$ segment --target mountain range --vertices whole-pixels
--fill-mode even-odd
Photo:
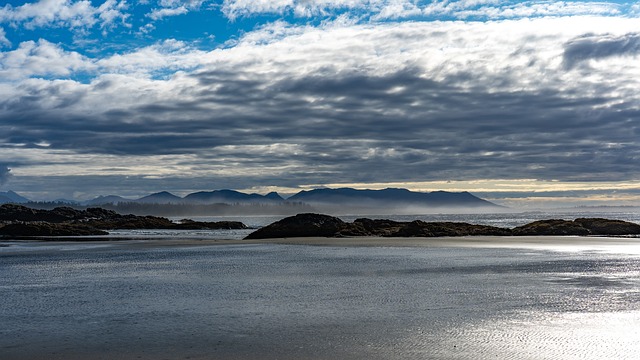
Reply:
[[[30,200],[12,191],[9,191],[5,192],[0,192],[0,204],[7,203],[26,203],[30,201]]]
[[[437,208],[451,207],[456,208],[502,208],[500,206],[466,192],[448,192],[444,191],[426,192],[416,192],[398,188],[390,188],[379,190],[364,190],[349,188],[322,188],[306,191],[302,191],[285,199],[277,193],[273,192],[263,195],[253,193],[249,194],[233,190],[200,191],[180,197],[166,191],[155,193],[136,199],[128,199],[116,195],[100,196],[88,201],[80,202],[65,201],[71,205],[94,206],[123,203],[200,205],[221,203],[228,204],[264,204],[303,203],[321,207],[353,207],[358,208],[379,207],[390,208],[406,206]],[[12,191],[0,192],[0,203],[26,203],[30,201]]]

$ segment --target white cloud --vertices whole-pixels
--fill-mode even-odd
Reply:
[[[435,81],[447,81],[455,78],[458,86],[482,86],[492,90],[535,89],[554,87],[581,89],[580,83],[595,80],[625,79],[624,84],[632,81],[625,76],[637,69],[631,62],[622,73],[617,74],[618,68],[607,69],[604,63],[617,64],[618,58],[592,59],[591,64],[600,70],[585,78],[577,70],[567,72],[562,65],[565,44],[586,33],[602,33],[612,37],[633,33],[640,24],[638,19],[573,17],[562,19],[546,19],[476,23],[443,22],[425,23],[396,23],[381,25],[354,25],[342,22],[328,23],[323,27],[293,26],[283,22],[277,22],[248,33],[240,39],[234,47],[206,52],[179,41],[169,40],[133,51],[98,59],[90,59],[45,40],[22,42],[18,49],[0,54],[0,70],[5,77],[13,79],[42,75],[68,76],[75,71],[98,71],[114,74],[130,74],[140,77],[166,72],[167,78],[176,71],[199,69],[203,71],[214,69],[231,73],[268,74],[275,79],[286,77],[296,78],[319,73],[336,76],[349,71],[369,76],[380,76],[408,67],[420,68],[424,76]]]
[[[222,10],[225,15],[231,19],[239,17],[256,15],[261,14],[278,14],[291,13],[299,17],[308,17],[320,15],[328,15],[337,10],[359,10],[368,13],[375,13],[388,6],[395,7],[397,3],[406,3],[409,1],[403,0],[316,0],[312,1],[304,0],[225,0],[222,6]]]
[[[116,54],[107,58],[98,59],[95,63],[103,72],[117,74],[134,74],[137,76],[146,77],[151,75],[155,72],[166,72],[167,75],[173,74],[175,71],[195,68],[207,62],[208,56],[206,52],[195,49],[183,42],[170,39],[157,44],[145,47],[132,52],[121,54]]]
[[[530,16],[603,15],[615,15],[621,13],[621,5],[607,2],[531,1],[475,0],[443,1],[435,1],[427,2],[412,0],[277,0],[270,1],[263,0],[225,0],[222,6],[223,13],[232,20],[239,17],[263,14],[284,14],[289,13],[299,17],[305,17],[335,15],[336,12],[354,10],[373,20],[398,19],[414,17],[443,16],[448,16],[461,19],[476,17],[496,19],[519,18]]]
[[[7,52],[0,53],[0,77],[9,80],[14,80],[36,76],[46,76],[67,77],[78,71],[85,71],[90,70],[94,67],[91,61],[82,55],[76,52],[66,51],[56,44],[41,39],[36,42],[32,41],[22,42],[17,49]]]
[[[181,15],[189,12],[189,11],[186,7],[182,6],[174,8],[164,8],[154,9],[149,15],[150,18],[154,20],[158,20],[167,17]]]
[[[183,42],[171,39],[127,53],[117,54],[99,59],[89,58],[77,52],[64,50],[61,46],[43,39],[23,42],[14,50],[0,53],[0,78],[11,81],[35,77],[48,77],[67,78],[81,72],[96,76],[99,72],[109,74],[127,74],[134,77],[169,76],[179,70],[193,69],[208,62],[211,54],[193,48]]]
[[[469,7],[461,6],[452,6],[448,7],[449,12],[459,18],[477,17],[495,19],[532,17],[553,16],[599,15],[616,15],[620,14],[620,6],[614,3],[600,2],[576,2],[554,1],[532,2],[519,2],[494,6],[485,6],[470,9]]]
[[[13,44],[7,39],[6,34],[5,30],[1,27],[0,28],[0,47],[5,46],[9,47]]]
[[[369,183],[372,168],[387,181],[424,181],[436,179],[523,178],[594,180],[628,179],[640,176],[637,113],[640,103],[640,63],[628,60],[637,53],[629,50],[604,52],[598,41],[604,39],[616,47],[640,29],[639,19],[586,16],[481,22],[416,22],[355,25],[347,21],[328,22],[319,27],[290,25],[280,21],[245,34],[233,47],[202,51],[188,43],[170,40],[129,52],[91,60],[44,41],[23,43],[15,51],[1,53],[0,78],[14,77],[11,82],[0,83],[0,133],[24,144],[50,143],[49,151],[62,149],[85,154],[122,154],[145,164],[139,175],[163,174],[168,166],[186,170],[195,176],[236,176],[250,183],[328,183],[332,182]],[[23,79],[45,73],[64,78],[77,71],[90,71],[97,76],[84,84],[68,80]],[[154,158],[164,154],[193,154],[188,158]],[[566,67],[565,58],[580,55],[576,66]],[[21,122],[19,134],[11,128],[18,118]],[[579,53],[575,54],[576,39],[583,39]],[[281,157],[270,154],[268,144],[278,144],[272,151]],[[93,168],[78,163],[72,170]],[[53,126],[50,119],[58,119],[62,124]],[[596,51],[581,51],[594,44]]]
[[[92,6],[91,2],[86,0],[77,1],[69,0],[40,0],[39,2],[33,3],[27,3],[18,7],[14,7],[8,4],[0,9],[0,23],[6,23],[16,26],[22,25],[30,29],[49,26],[58,27],[67,27],[72,29],[83,28],[90,28],[98,24],[103,28],[107,28],[115,25],[117,21],[125,22],[128,16],[124,11],[128,8],[126,0],[107,0],[98,7]]]
[[[120,21],[122,25],[129,26],[126,21],[129,16],[125,11],[129,8],[125,0],[107,0],[101,5],[97,8],[96,13],[100,20],[101,28],[110,28],[116,26],[116,22]]]
[[[207,0],[162,0],[157,4],[161,7],[152,9],[152,10],[147,16],[153,20],[159,20],[166,17],[176,16],[185,14],[191,11],[201,10],[200,9],[202,5]]]
[[[222,10],[228,18],[234,19],[241,16],[245,16],[254,14],[271,13],[282,13],[287,9],[293,7],[294,3],[294,0],[225,0],[222,6]]]
[[[414,16],[418,16],[423,15],[423,10],[417,5],[413,2],[409,0],[389,0],[385,5],[381,7],[379,12],[373,16],[373,20],[392,19],[397,19],[406,18]]]

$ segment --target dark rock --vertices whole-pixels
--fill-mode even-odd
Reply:
[[[39,221],[39,215],[41,211],[29,208],[21,205],[11,204],[2,204],[0,207],[0,221]]]
[[[29,222],[27,223],[15,223],[6,225],[0,228],[0,235],[7,236],[77,236],[100,235],[108,235],[107,232],[82,224],[57,223],[37,222]]]
[[[101,219],[112,218],[120,215],[112,211],[95,208],[90,208],[86,210],[79,210],[69,207],[58,207],[51,210],[42,210],[29,208],[25,206],[12,204],[4,204],[0,206],[0,221],[14,221],[31,222],[35,221],[56,223],[85,220],[99,218]]]
[[[247,227],[244,223],[235,221],[204,222],[189,220],[187,221],[183,220],[177,224],[173,224],[171,228],[178,230],[214,230],[225,229],[229,230],[234,229],[246,229]]]
[[[574,221],[558,219],[554,219],[537,221],[511,229],[497,227],[456,222],[426,222],[419,220],[408,222],[400,222],[389,220],[375,220],[363,218],[356,220],[352,223],[346,223],[337,218],[325,215],[313,214],[301,214],[293,217],[286,218],[260,229],[249,235],[246,239],[254,239],[288,237],[310,237],[315,236],[330,237],[353,236],[408,237],[447,237],[470,236],[508,236],[515,235],[520,236],[527,235],[534,236],[557,235],[635,235],[640,234],[640,225],[623,221],[594,218],[590,219],[580,218]]]
[[[573,221],[558,219],[551,219],[549,220],[542,220],[533,222],[513,229],[513,235],[521,236],[528,235],[587,235],[591,234],[591,231],[580,224]]]
[[[246,239],[260,239],[273,238],[296,237],[310,237],[314,236],[327,237],[334,237],[342,229],[345,223],[338,218],[326,215],[307,213],[285,218],[281,220],[261,228],[247,236]]]
[[[95,219],[87,220],[86,224],[93,226],[97,228],[106,230],[119,229],[170,229],[176,224],[168,219],[160,217],[150,216],[122,215],[118,215],[120,217],[103,219]]]
[[[68,221],[85,219],[88,216],[86,211],[77,210],[70,207],[58,207],[48,211],[41,210],[42,221],[55,222],[63,222]]]
[[[429,226],[429,224],[420,220],[416,220],[405,224],[397,231],[389,235],[391,236],[398,237],[432,237],[437,236],[433,230],[440,230],[439,233],[443,234],[442,229],[435,229],[439,226]],[[442,236],[450,236],[448,233],[447,235],[439,235]]]
[[[589,230],[592,235],[636,235],[640,234],[640,225],[638,224],[628,222],[619,220],[612,220],[600,218],[577,218],[574,222]]]
[[[114,219],[119,218],[123,215],[121,215],[116,212],[112,210],[108,210],[103,208],[87,208],[86,211],[88,218],[95,219]]]
[[[408,222],[401,222],[383,219],[374,220],[363,218],[357,219],[352,223],[346,223],[337,218],[325,215],[313,214],[301,214],[292,217],[286,218],[260,229],[246,237],[246,239],[280,238],[289,237],[311,237],[315,236],[328,237],[357,236],[406,237],[466,236],[471,235],[489,235],[504,236],[511,235],[511,230],[489,226],[447,222],[426,222],[419,220]]]
[[[506,236],[511,235],[511,230],[497,227],[482,225],[476,225],[458,222],[426,222],[417,220],[408,223],[397,232],[391,235],[399,237],[447,237],[470,236],[478,236],[482,235],[489,236]]]
[[[374,219],[360,218],[351,223],[345,223],[339,231],[337,235],[340,236],[389,236],[399,230],[405,223],[383,219]]]
[[[122,215],[110,210],[99,208],[89,208],[85,210],[79,210],[69,207],[59,207],[49,211],[33,209],[18,205],[5,204],[0,206],[0,220],[15,226],[4,227],[5,235],[26,236],[62,236],[107,234],[101,230],[124,229],[168,229],[185,230],[243,229],[247,227],[243,223],[231,221],[211,222],[199,222],[186,219],[177,224],[166,218],[153,216]]]

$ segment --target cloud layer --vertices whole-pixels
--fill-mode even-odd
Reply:
[[[41,0],[34,3],[27,3],[20,6],[13,6],[9,4],[0,7],[0,23],[7,23],[13,26],[23,26],[28,29],[51,26],[58,27],[81,28],[90,28],[96,26],[103,28],[113,27],[118,22],[125,22],[128,16],[126,12],[128,6],[125,0],[106,0],[99,7],[94,7],[90,1],[54,0]]]
[[[0,147],[18,175],[33,179],[43,175],[61,178],[115,178],[134,182],[138,188],[169,185],[183,189],[246,188],[257,186],[297,187],[305,184],[411,182],[447,180],[526,179],[573,181],[630,181],[640,179],[640,109],[639,20],[634,17],[601,16],[619,13],[619,5],[608,3],[535,2],[525,8],[536,16],[520,19],[527,3],[484,1],[433,2],[428,4],[406,1],[235,1],[222,2],[220,10],[230,18],[289,13],[299,17],[350,11],[351,15],[317,24],[276,21],[266,23],[215,49],[204,49],[195,42],[165,39],[131,50],[96,55],[43,39],[22,42],[0,54]],[[128,18],[104,9],[127,9],[124,2],[109,1],[98,7],[76,1],[40,1],[53,9],[48,17],[28,7],[4,7],[0,20],[40,27],[45,23],[105,27]],[[365,13],[381,15],[406,12],[453,14],[456,18],[481,17],[501,20],[481,21],[359,21],[350,16]],[[213,5],[203,1],[163,1],[155,6],[155,21],[173,12],[192,11]],[[561,14],[565,11],[589,16],[545,17],[545,11]],[[0,43],[12,44],[0,31]]]

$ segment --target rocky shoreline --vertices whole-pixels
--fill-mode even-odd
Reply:
[[[581,236],[589,235],[610,236],[640,235],[640,225],[626,221],[597,218],[580,218],[573,220],[554,219],[537,221],[521,226],[510,229],[497,227],[456,222],[427,222],[419,220],[408,222],[402,222],[387,220],[357,219],[351,223],[345,222],[336,217],[326,215],[307,213],[285,218],[262,228],[248,235],[245,239],[258,239],[308,237],[413,237],[448,237],[471,236]]]
[[[2,204],[0,208],[0,236],[9,237],[54,236],[75,236],[108,235],[108,230],[123,229],[157,229],[190,230],[247,229],[246,225],[241,222],[231,221],[209,222],[202,222],[185,219],[175,223],[167,218],[152,216],[122,215],[113,211],[100,208],[88,208],[84,210],[79,210],[68,207],[59,207],[52,210],[39,210],[13,204]]]
[[[314,237],[339,238],[343,237],[447,237],[480,236],[640,236],[640,225],[626,221],[597,218],[580,218],[573,220],[553,219],[537,221],[513,228],[506,228],[457,222],[427,222],[419,220],[404,222],[382,219],[359,218],[352,222],[346,222],[336,217],[321,214],[305,213],[285,218],[252,232],[244,239],[260,239]],[[248,229],[244,223],[235,221],[203,222],[186,219],[176,222],[163,217],[150,216],[122,215],[113,211],[100,208],[90,208],[79,210],[68,207],[59,207],[52,210],[40,210],[13,204],[2,204],[0,208],[0,237],[13,238],[109,235],[110,230],[156,229],[187,230]]]

